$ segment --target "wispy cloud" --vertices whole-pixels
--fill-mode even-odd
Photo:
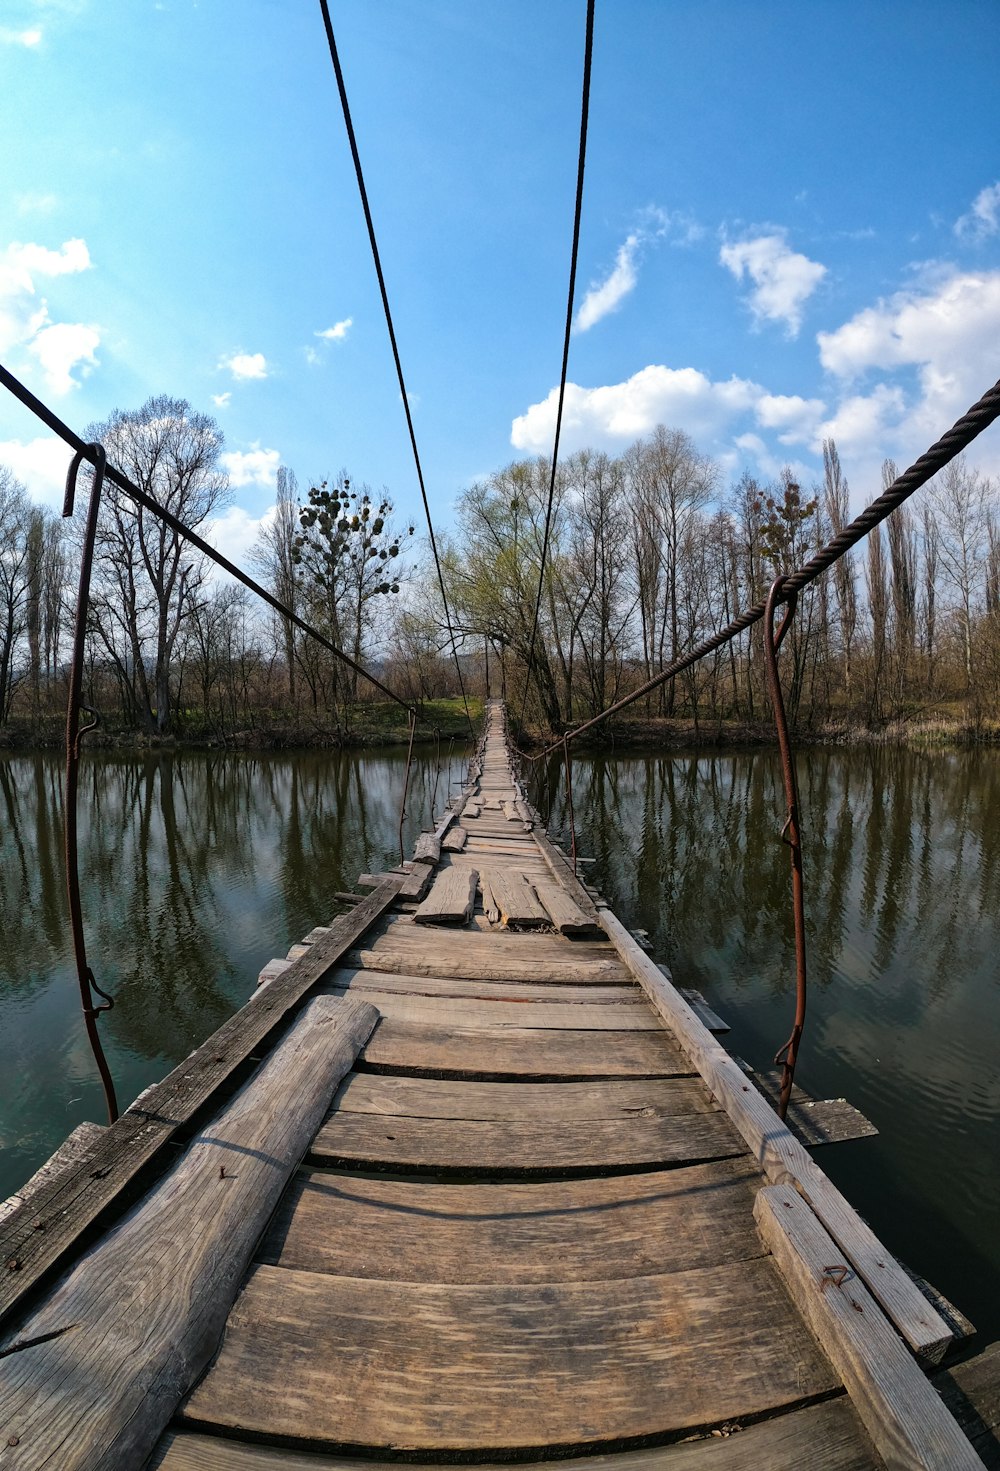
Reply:
[[[603,280],[592,282],[577,313],[574,325],[575,332],[585,332],[619,307],[623,301],[634,289],[638,280],[638,266],[644,248],[671,235],[678,244],[691,244],[704,233],[689,215],[678,212],[672,213],[655,207],[642,211],[639,224],[631,231],[617,251],[614,266]]]
[[[212,395],[212,399],[213,403],[217,408],[222,409],[228,406],[232,397],[231,391],[227,391],[217,395]]]
[[[36,27],[19,30],[7,27],[0,27],[0,45],[17,45],[28,48],[35,48],[41,43],[43,36],[42,30]]]
[[[990,186],[984,187],[976,197],[969,211],[955,222],[954,232],[958,237],[979,241],[1000,233],[1000,180]]]
[[[348,317],[323,330],[315,332],[313,335],[326,341],[340,341],[345,339],[353,324],[353,319]]]
[[[85,241],[75,237],[54,249],[35,243],[12,242],[0,255],[0,352],[16,348],[26,349],[41,367],[47,385],[53,392],[64,394],[78,384],[77,370],[85,374],[97,365],[96,350],[100,342],[100,330],[96,325],[53,321],[47,301],[38,295],[36,280],[76,274],[88,270],[92,264]]]
[[[259,352],[250,354],[241,352],[220,359],[220,366],[229,370],[235,381],[256,380],[262,380],[268,377],[268,365],[264,354]]]
[[[727,267],[739,282],[748,276],[753,285],[748,300],[756,322],[771,321],[784,323],[788,336],[797,336],[801,326],[803,306],[827,273],[827,268],[790,248],[783,229],[723,246],[720,251],[720,263]]]
[[[258,443],[254,443],[249,451],[244,452],[236,451],[223,453],[220,458],[234,487],[242,487],[252,485],[268,487],[275,485],[276,473],[281,461],[280,452],[274,449],[262,449]]]
[[[22,216],[33,214],[46,215],[51,214],[56,208],[58,204],[58,198],[54,193],[26,192],[16,196],[16,206],[18,214]]]

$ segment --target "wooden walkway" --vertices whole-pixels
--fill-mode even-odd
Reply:
[[[803,1142],[866,1132],[849,1108],[800,1105],[794,1133],[716,1037],[721,1024],[696,997],[687,1000],[541,832],[512,773],[501,706],[493,702],[469,786],[401,871],[368,879],[373,893],[268,966],[250,1004],[110,1130],[88,1129],[0,1221],[7,1270],[0,1291],[9,1331],[0,1342],[0,1469],[215,1471],[356,1471],[363,1459],[461,1463],[571,1456],[589,1471],[700,1471],[925,1467],[949,1471],[996,1464],[1000,1356],[992,1349],[954,1370],[934,1367],[953,1345],[954,1320],[916,1287],[818,1167]]]

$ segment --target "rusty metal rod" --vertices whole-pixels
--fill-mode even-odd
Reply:
[[[408,713],[409,723],[409,738],[400,811],[398,836],[399,840],[400,863],[405,862],[405,856],[403,842],[403,827],[406,814],[406,803],[410,778],[416,718],[416,709],[411,707]],[[433,803],[431,815],[433,826]]]
[[[797,591],[788,588],[788,580],[780,575],[773,583],[766,599],[763,630],[766,674],[779,746],[788,815],[780,836],[790,849],[796,969],[796,1004],[792,1030],[788,1040],[775,1055],[774,1062],[783,1064],[778,1109],[779,1118],[785,1119],[793,1084],[798,1048],[804,1028],[807,994],[807,970],[801,832],[796,767],[791,745],[777,661],[777,655],[791,625],[797,603]],[[774,628],[774,615],[777,607],[784,600],[786,610],[776,634]]]

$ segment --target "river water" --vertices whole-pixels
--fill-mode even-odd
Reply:
[[[895,1251],[969,1313],[986,1342],[1000,1335],[1000,760],[995,753],[807,750],[800,754],[811,991],[797,1080],[816,1097],[846,1096],[879,1127],[880,1137],[823,1149],[819,1161]],[[332,893],[397,861],[403,755],[390,751],[259,756],[184,753],[143,757],[96,754],[85,761],[81,785],[81,853],[89,953],[98,980],[117,1000],[100,1024],[123,1105],[185,1056],[250,995],[262,964],[334,913]],[[628,924],[645,928],[679,984],[698,987],[732,1027],[726,1045],[761,1069],[791,1029],[793,970],[787,851],[778,839],[784,805],[773,752],[577,758],[573,778],[578,845],[590,876]],[[61,862],[60,762],[50,755],[0,758],[0,1199],[16,1188],[82,1119],[104,1120],[102,1099],[81,1021],[67,933]],[[462,769],[421,754],[416,763],[404,834],[406,850]],[[569,838],[562,774],[554,767],[534,795],[557,837]]]

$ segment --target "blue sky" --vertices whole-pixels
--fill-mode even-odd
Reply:
[[[856,505],[876,491],[882,456],[909,462],[1000,375],[1000,12],[993,0],[867,0],[598,0],[589,149],[565,445],[621,449],[659,422],[688,430],[732,480],[745,467],[767,477],[788,462],[810,484],[824,434],[836,437]],[[224,548],[240,556],[273,501],[274,469],[285,462],[305,485],[341,469],[390,492],[403,516],[419,511],[414,470],[317,0],[4,0],[0,18],[0,358],[76,427],[166,392],[216,416],[225,433],[235,503],[216,532]],[[551,446],[569,260],[585,10],[583,0],[332,0],[333,12],[436,523],[446,528],[461,488],[513,458]],[[55,504],[67,454],[14,403],[0,401],[0,454],[39,499]],[[993,428],[973,456],[989,473],[1000,474],[1000,432]]]

